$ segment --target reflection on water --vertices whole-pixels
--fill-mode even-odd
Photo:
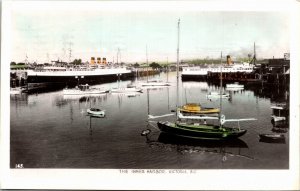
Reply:
[[[34,94],[10,95],[10,123],[11,167],[14,168],[16,163],[23,163],[26,168],[168,168],[217,169],[221,168],[230,169],[285,169],[289,167],[289,124],[271,124],[271,117],[272,111],[270,107],[272,103],[288,103],[288,97],[285,88],[260,87],[245,86],[244,90],[236,92],[230,92],[231,99],[222,101],[223,114],[229,119],[254,117],[258,121],[240,122],[241,128],[246,129],[247,133],[235,142],[209,142],[189,141],[168,136],[160,132],[155,123],[151,126],[147,126],[148,114],[155,115],[169,114],[176,108],[176,85],[167,87],[151,88],[143,88],[143,93],[131,94],[116,94],[108,93],[95,96],[63,96],[62,90],[51,92],[42,92]],[[180,104],[193,103],[199,103],[204,107],[213,107],[218,108],[220,104],[219,100],[211,101],[206,99],[207,92],[220,90],[218,85],[204,82],[180,82],[179,97]],[[286,144],[272,144],[258,141],[261,133],[285,134]],[[124,87],[128,85],[138,85],[143,79],[95,85],[92,87],[109,89],[117,87]],[[106,110],[106,118],[95,118],[87,115],[86,110],[91,107],[97,107]],[[169,80],[173,85],[176,81],[176,73],[170,73]],[[151,133],[145,137],[141,136],[141,132],[146,129],[150,129]],[[166,120],[173,121],[176,116],[170,116],[157,120]],[[166,74],[160,74],[161,79],[166,79]],[[229,127],[235,124],[228,123]]]
[[[171,134],[156,131],[152,132],[150,128],[150,124],[147,125],[148,129],[141,132],[147,132],[147,134],[142,134],[142,136],[145,136],[146,142],[150,148],[155,148],[157,147],[162,148],[168,151],[175,152],[182,154],[217,154],[222,156],[221,158],[224,163],[228,158],[228,156],[233,157],[242,157],[247,159],[254,160],[254,158],[245,154],[243,154],[243,150],[248,149],[247,143],[240,139],[223,141],[206,140],[202,140],[182,137]]]

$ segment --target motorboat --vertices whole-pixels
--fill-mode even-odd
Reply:
[[[105,117],[105,110],[102,110],[98,108],[89,108],[88,110],[87,108],[87,113],[93,116],[101,117]]]
[[[282,116],[282,114],[285,110],[286,112],[286,107],[283,105],[273,105],[275,106],[271,106],[271,108],[273,111],[272,110],[271,120],[275,122],[284,121],[286,120],[286,117],[284,116]]]
[[[89,88],[91,87],[87,84],[84,85],[79,85],[74,88],[69,89],[67,88],[63,90],[63,94],[66,95],[79,95],[96,94],[101,94],[110,92],[108,90],[104,90],[99,88]]]

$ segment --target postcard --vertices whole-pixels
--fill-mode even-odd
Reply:
[[[1,189],[150,189],[199,190],[266,189],[270,190],[299,189],[299,54],[299,1],[276,1],[271,3],[267,1],[198,1],[2,1],[1,80]]]

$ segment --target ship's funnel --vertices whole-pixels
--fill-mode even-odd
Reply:
[[[231,65],[232,63],[232,61],[230,55],[227,55],[227,65]]]
[[[101,64],[101,58],[99,57],[97,57],[97,64]]]
[[[91,61],[90,64],[95,64],[95,57],[91,57]]]

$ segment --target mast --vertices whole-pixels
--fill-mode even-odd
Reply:
[[[168,56],[167,59],[167,82],[169,82],[168,79],[169,67],[168,60]]]
[[[255,42],[254,43],[254,65],[256,65],[256,55]]]
[[[178,19],[178,37],[177,41],[178,39],[177,46],[177,60],[176,69],[177,85],[176,100],[176,117],[178,121],[177,107],[178,108],[179,106],[179,43],[180,37],[179,39],[180,31],[180,19]]]
[[[147,44],[146,46],[146,58],[147,72],[147,84],[148,82],[148,78],[149,74],[148,69],[149,66],[148,61],[148,53]]]
[[[222,50],[221,52],[221,56],[220,65],[221,63],[220,70],[220,110],[219,114],[220,128],[222,126],[221,121],[222,107],[222,96],[223,92],[222,85]]]

